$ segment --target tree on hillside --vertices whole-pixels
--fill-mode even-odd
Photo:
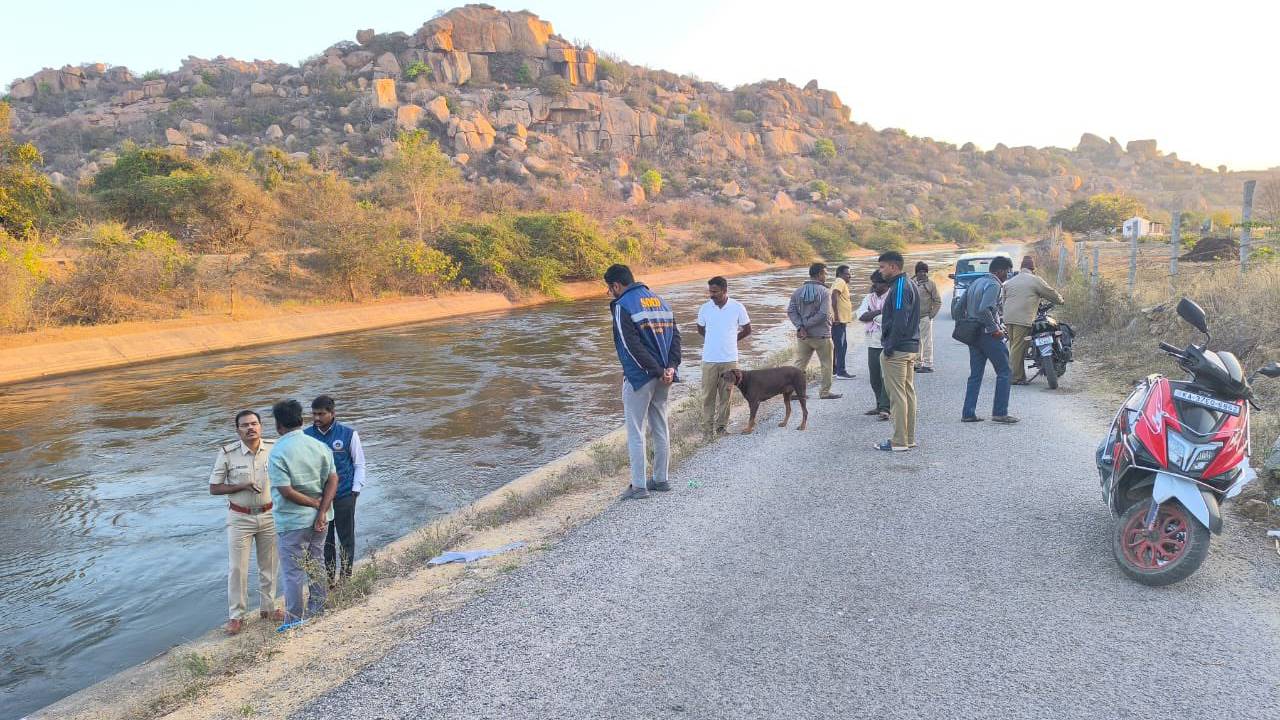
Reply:
[[[1051,222],[1060,225],[1065,231],[1074,232],[1110,231],[1121,226],[1125,220],[1145,212],[1143,205],[1134,198],[1117,194],[1099,194],[1072,203],[1053,215]]]
[[[30,234],[58,208],[59,196],[52,184],[39,169],[43,162],[43,158],[35,146],[29,143],[18,143],[13,140],[11,132],[11,107],[6,103],[0,101],[0,228],[15,238],[23,238]]]
[[[428,237],[460,214],[460,207],[449,200],[449,195],[460,179],[459,174],[439,147],[438,143],[431,139],[425,131],[417,130],[400,134],[397,140],[397,152],[378,175],[379,192],[387,202],[406,206],[412,214],[416,240],[424,243]]]

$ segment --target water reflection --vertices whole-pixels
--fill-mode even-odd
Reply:
[[[369,483],[360,501],[361,555],[618,426],[620,373],[616,367],[605,300],[600,299],[234,352],[0,389],[0,459],[6,472],[0,488],[0,566],[0,601],[7,610],[0,620],[0,720],[15,718],[221,623],[225,618],[225,500],[207,495],[207,480],[217,446],[234,438],[232,414],[245,406],[263,411],[275,399],[332,393],[338,398],[340,417],[359,429],[369,460]],[[803,268],[730,280],[731,293],[748,306],[756,333],[744,343],[745,357],[758,357],[793,337],[783,323],[788,293],[804,279]],[[700,282],[662,291],[680,320],[686,349],[685,379],[696,379],[701,342],[692,324],[706,287]]]

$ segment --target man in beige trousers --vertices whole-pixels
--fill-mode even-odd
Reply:
[[[1030,335],[1041,300],[1047,300],[1055,304],[1062,304],[1064,300],[1060,293],[1035,273],[1034,256],[1027,255],[1022,258],[1020,272],[1004,283],[1004,316],[1009,341],[1010,361],[1012,372],[1012,385],[1024,385],[1028,384],[1025,361]]]
[[[904,257],[896,251],[888,251],[879,256],[879,273],[890,285],[880,318],[882,330],[881,343],[882,347],[881,358],[882,374],[890,402],[890,413],[894,428],[893,437],[874,446],[878,451],[905,452],[916,447],[917,400],[914,384],[914,365],[919,353],[920,314],[918,293],[915,283],[903,273]]]
[[[700,307],[697,318],[697,331],[704,339],[701,364],[702,376],[701,390],[703,413],[703,429],[706,434],[724,433],[728,422],[731,386],[720,379],[723,371],[738,368],[738,343],[751,334],[750,317],[741,302],[729,298],[726,278],[717,275],[708,281],[709,300]]]
[[[934,320],[941,310],[942,304],[941,295],[936,283],[930,278],[930,269],[927,263],[920,261],[915,264],[913,282],[915,283],[919,300],[920,326],[920,353],[916,359],[915,372],[932,373],[934,362],[933,331]]]
[[[788,317],[796,328],[797,344],[795,365],[802,370],[806,369],[814,353],[818,355],[822,373],[819,397],[823,399],[839,399],[841,394],[832,393],[834,345],[832,339],[832,309],[830,292],[826,285],[826,266],[822,263],[813,263],[809,269],[809,279],[793,293],[788,308]]]
[[[283,611],[277,608],[278,568],[277,539],[272,510],[268,472],[268,458],[275,440],[263,439],[260,416],[252,410],[243,410],[234,417],[239,440],[222,446],[218,451],[209,483],[209,494],[228,496],[227,526],[230,562],[228,579],[229,620],[225,631],[232,636],[242,631],[247,602],[250,545],[255,545],[259,570],[259,609],[261,617],[278,622],[284,619]]]

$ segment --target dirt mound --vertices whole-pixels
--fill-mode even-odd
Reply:
[[[1229,237],[1207,237],[1199,240],[1192,249],[1179,258],[1184,261],[1198,262],[1233,259],[1239,258],[1240,247],[1238,241]]]

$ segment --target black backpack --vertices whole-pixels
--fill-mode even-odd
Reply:
[[[955,321],[952,338],[957,341],[970,346],[977,344],[984,331],[983,323],[979,320],[967,317],[967,299],[962,299],[956,306],[952,316]]]

